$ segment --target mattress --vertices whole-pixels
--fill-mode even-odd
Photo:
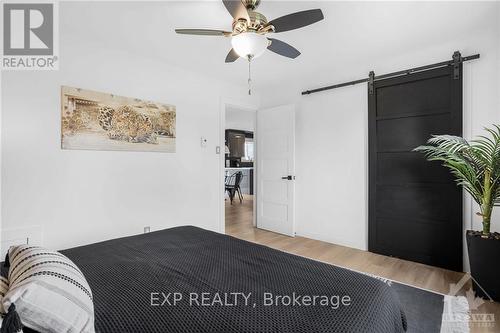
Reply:
[[[225,235],[190,226],[183,226],[84,246],[61,251],[78,265],[88,280],[94,296],[96,332],[109,333],[138,332],[185,333],[208,332],[218,333],[229,332],[362,332],[379,333],[402,332],[406,330],[406,320],[396,293],[389,285],[378,279],[356,272],[297,256]]]

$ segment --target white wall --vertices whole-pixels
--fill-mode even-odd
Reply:
[[[232,129],[248,131],[255,132],[255,124],[256,118],[255,111],[251,110],[246,110],[240,109],[230,106],[226,107],[225,120],[225,125],[226,129]]]
[[[294,102],[298,105],[296,126],[297,134],[297,194],[296,209],[298,234],[360,249],[367,250],[367,162],[366,154],[367,120],[367,98],[366,83],[301,97],[300,91],[365,77],[371,69],[380,74],[450,59],[453,51],[460,50],[463,56],[480,53],[481,59],[464,64],[464,134],[468,139],[482,133],[482,127],[500,123],[500,42],[500,10],[492,14],[489,21],[480,23],[477,29],[461,35],[454,40],[444,40],[434,45],[416,45],[405,54],[398,54],[386,58],[368,59],[361,63],[345,63],[340,71],[318,73],[318,82],[312,86],[304,86],[301,82],[285,83],[265,88],[272,93],[262,95],[262,108]],[[466,197],[464,220],[464,229],[472,228],[481,230],[480,219],[474,214],[478,207],[472,206],[470,198]],[[500,209],[496,209],[491,227],[495,231],[500,231]],[[363,52],[361,45],[358,51]]]
[[[152,230],[174,226],[190,224],[219,231],[220,208],[219,199],[221,155],[215,154],[215,147],[221,143],[220,119],[221,101],[226,98],[257,107],[259,98],[248,99],[245,88],[229,85],[154,61],[145,57],[108,49],[106,45],[101,45],[63,33],[65,29],[61,27],[60,70],[52,72],[4,72],[2,80],[2,205],[2,236],[23,237],[27,235],[46,246],[59,249],[142,232],[144,226],[151,226]],[[60,150],[60,90],[61,84],[173,104],[177,106],[177,152],[173,154],[162,153]],[[202,136],[208,138],[208,148],[201,148],[200,140]]]
[[[367,104],[366,87],[362,85],[351,88],[340,89],[333,94],[319,94],[311,98],[304,98],[296,115],[296,233],[302,236],[357,248],[365,249],[367,240],[366,223],[366,189],[367,177],[366,170],[367,152],[365,143],[367,134],[365,129]]]

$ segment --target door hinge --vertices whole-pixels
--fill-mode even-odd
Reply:
[[[460,79],[460,64],[462,63],[462,59],[461,54],[459,51],[455,51],[453,55],[453,79],[456,80]]]
[[[368,89],[369,95],[373,95],[374,93],[374,78],[375,76],[374,71],[370,71],[369,74]]]

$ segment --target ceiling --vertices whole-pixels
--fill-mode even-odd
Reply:
[[[295,11],[316,8],[323,9],[325,20],[298,30],[277,34],[273,36],[289,43],[301,51],[302,55],[294,60],[282,57],[267,51],[253,62],[253,80],[257,88],[275,86],[283,82],[300,81],[304,86],[313,87],[317,84],[317,76],[326,71],[333,74],[349,65],[364,64],[368,67],[374,58],[406,53],[430,45],[481,29],[492,21],[491,15],[498,15],[500,4],[493,2],[363,2],[305,1],[263,1],[258,10],[270,20]],[[246,84],[247,74],[247,63],[242,58],[231,64],[224,63],[225,57],[231,47],[229,38],[176,35],[173,28],[208,28],[230,30],[232,19],[220,1],[136,2],[60,2],[60,36],[69,36],[99,41],[111,47],[142,55],[236,84]]]

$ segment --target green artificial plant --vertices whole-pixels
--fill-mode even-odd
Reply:
[[[437,135],[428,140],[428,145],[420,146],[414,150],[424,152],[428,161],[441,161],[444,166],[450,169],[456,180],[458,185],[460,185],[469,193],[480,207],[480,213],[478,213],[482,218],[483,229],[482,232],[483,237],[489,237],[490,233],[490,225],[493,208],[500,205],[500,125],[493,125],[493,128],[485,128],[489,135],[487,136],[480,136],[476,139],[469,142],[462,137],[447,135]]]

